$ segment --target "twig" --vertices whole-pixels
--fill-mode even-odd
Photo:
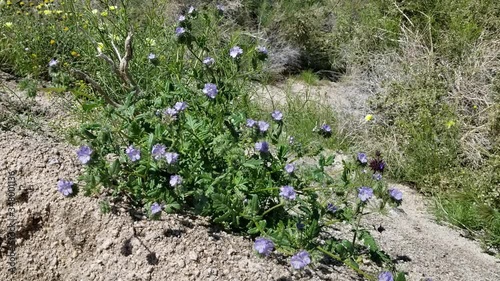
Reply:
[[[87,74],[77,69],[71,69],[70,72],[74,75],[90,84],[94,90],[96,92],[100,94],[104,99],[107,103],[115,107],[119,107],[119,104],[118,104],[111,99],[105,92],[100,85]]]

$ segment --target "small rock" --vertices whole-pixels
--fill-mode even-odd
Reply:
[[[194,252],[190,252],[188,256],[191,261],[197,261],[199,257],[198,258],[198,254]]]
[[[179,266],[177,267],[184,268],[185,267],[185,263],[184,260],[180,259],[177,264]]]

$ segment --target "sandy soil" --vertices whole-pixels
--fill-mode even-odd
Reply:
[[[65,142],[46,120],[57,120],[63,124],[68,119],[63,110],[55,106],[57,102],[41,94],[30,109],[36,112],[38,123],[37,129],[16,126],[8,131],[0,131],[0,178],[1,182],[0,205],[0,280],[244,280],[362,280],[351,271],[342,266],[322,265],[314,266],[303,272],[293,271],[287,261],[276,258],[259,258],[253,253],[252,242],[247,238],[230,234],[213,227],[203,218],[184,215],[163,215],[160,221],[151,221],[131,216],[124,207],[117,206],[115,213],[102,214],[99,209],[98,198],[80,195],[66,199],[58,192],[56,183],[59,178],[76,179],[82,169],[76,158],[75,148]],[[482,252],[478,243],[463,237],[459,231],[436,223],[434,219],[428,212],[427,200],[406,186],[397,186],[404,192],[404,202],[400,210],[391,210],[388,215],[368,217],[364,222],[367,226],[382,225],[386,230],[381,233],[372,230],[380,244],[397,262],[398,268],[408,273],[408,280],[423,280],[427,277],[437,280],[477,281],[500,280],[500,261]],[[8,271],[8,198],[9,172],[16,173],[13,177],[17,186],[15,193],[16,241],[16,274]],[[10,106],[4,99],[10,94],[0,88],[0,108]],[[8,86],[13,88],[17,85],[9,81]]]

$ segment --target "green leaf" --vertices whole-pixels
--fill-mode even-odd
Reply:
[[[404,272],[398,272],[396,276],[396,277],[395,281],[406,281],[406,277]]]
[[[115,160],[111,165],[109,168],[109,175],[112,177],[118,174],[118,173],[120,169],[120,164],[119,159],[115,159]]]
[[[372,251],[378,251],[379,249],[379,248],[375,240],[371,234],[367,231],[366,230],[362,230],[361,232],[360,230],[360,239],[362,239],[364,244]]]
[[[251,159],[241,164],[245,167],[253,169],[257,169],[260,165],[261,167],[263,163],[263,161],[259,159]]]

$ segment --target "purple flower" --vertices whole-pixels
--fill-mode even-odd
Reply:
[[[290,174],[294,172],[295,168],[296,167],[292,164],[286,164],[284,168],[285,171]]]
[[[181,27],[177,27],[175,30],[175,32],[176,36],[180,37],[181,36],[186,32],[185,28]]]
[[[251,119],[247,119],[246,122],[246,126],[250,128],[254,126],[255,126],[256,122],[255,120]]]
[[[291,260],[291,264],[293,268],[298,269],[300,269],[310,264],[311,260],[309,255],[307,251],[301,250],[303,251],[301,251],[293,256],[292,256]]]
[[[395,188],[390,188],[388,191],[390,195],[393,199],[397,201],[401,201],[403,196],[402,192],[399,190]]]
[[[160,210],[162,209],[161,205],[156,202],[151,205],[151,214],[154,215],[162,211]]]
[[[393,276],[391,272],[386,271],[381,273],[380,273],[378,277],[378,281],[394,281],[394,280]]]
[[[168,115],[170,117],[175,119],[175,117],[177,114],[177,110],[174,108],[168,107],[170,108],[168,108],[164,110],[163,109],[163,114]]]
[[[357,156],[357,160],[362,164],[366,164],[368,161],[366,153],[360,152],[359,152]]]
[[[178,185],[182,184],[182,177],[178,175],[172,175],[169,182],[172,187],[174,187]]]
[[[230,55],[232,58],[236,58],[237,57],[243,53],[243,50],[238,46],[234,46],[234,47],[230,49]]]
[[[358,189],[358,198],[363,202],[365,202],[373,196],[373,190],[369,187],[362,187]]]
[[[173,164],[177,162],[179,154],[174,152],[168,152],[164,154],[165,159],[168,164]]]
[[[267,142],[263,141],[264,142],[257,142],[255,145],[255,149],[259,152],[264,153],[268,153],[269,151],[269,144]]]
[[[207,65],[205,66],[210,66],[214,64],[215,62],[215,60],[214,59],[210,57],[207,57],[203,59],[203,64]]]
[[[274,247],[274,245],[272,241],[268,239],[260,237],[258,237],[257,239],[256,237],[254,244],[254,248],[259,254],[267,256],[268,255],[273,251]]]
[[[258,121],[258,125],[260,132],[265,132],[267,131],[269,127],[269,123],[268,123],[264,121]]]
[[[262,46],[257,46],[256,48],[257,52],[262,53],[260,54],[267,55],[268,53],[268,51],[266,47]]]
[[[209,98],[214,99],[218,92],[217,87],[215,84],[210,83],[206,83],[203,90],[203,93],[207,95]]]
[[[281,111],[277,110],[273,111],[271,114],[272,118],[276,121],[281,121],[283,117],[283,115]]]
[[[380,181],[382,179],[382,175],[381,174],[377,172],[378,173],[373,174],[372,178],[373,176],[373,180],[374,179],[378,181]]]
[[[280,193],[278,194],[288,200],[293,200],[296,198],[296,194],[294,188],[291,186],[284,186],[280,188]]]
[[[329,125],[325,124],[323,124],[320,128],[320,130],[324,133],[331,133],[332,131],[331,127]]]
[[[338,209],[339,208],[335,206],[331,203],[328,203],[327,206],[327,210],[331,212],[331,213],[335,213]]]
[[[378,151],[376,151],[376,158],[370,161],[369,165],[374,172],[378,172],[383,173],[385,168],[386,164],[383,159],[382,160],[381,153]]]
[[[152,154],[155,160],[158,160],[165,156],[165,152],[166,148],[164,145],[160,144],[155,144],[152,149]]]
[[[51,59],[53,60],[50,60],[49,65],[48,63],[49,67],[53,67],[57,66],[58,62],[59,61],[55,59]]]
[[[185,20],[186,19],[184,15],[180,15],[178,19],[179,22],[181,22]]]
[[[62,193],[64,196],[68,196],[73,193],[72,187],[73,183],[72,181],[62,180],[63,179],[59,180],[57,184],[58,186],[58,191]]]
[[[140,159],[140,149],[136,149],[133,145],[130,145],[130,146],[126,148],[126,153],[129,158],[132,162],[134,162]]]
[[[156,59],[156,55],[154,53],[150,53],[148,56],[148,59],[151,61]]]
[[[184,111],[187,107],[187,103],[185,102],[176,102],[174,106],[174,109],[179,112]]]
[[[81,164],[87,164],[90,160],[91,159],[90,157],[93,152],[93,150],[88,146],[84,146],[81,146],[77,152],[78,159],[83,163]]]

